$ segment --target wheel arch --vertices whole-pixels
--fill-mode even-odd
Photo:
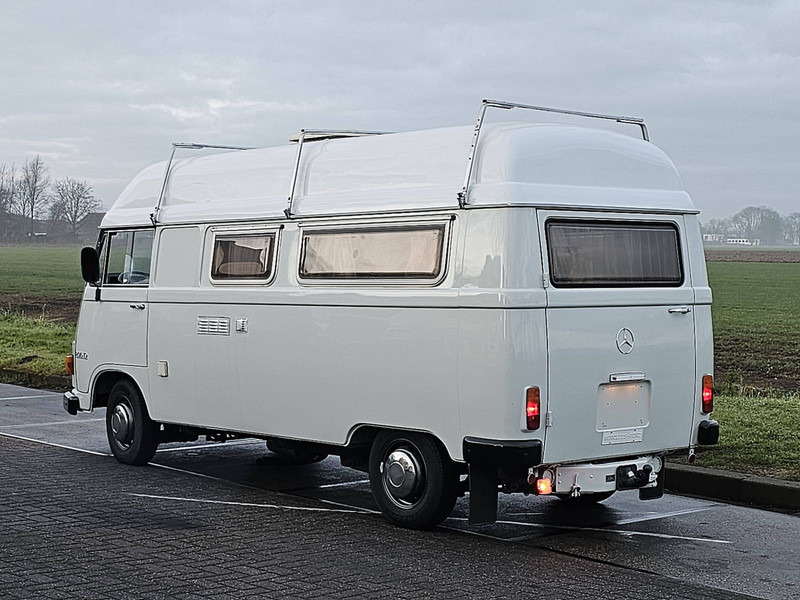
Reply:
[[[368,451],[378,434],[385,431],[400,433],[404,432],[421,434],[430,437],[435,443],[446,458],[453,464],[458,466],[463,465],[463,462],[455,460],[444,443],[439,436],[429,430],[369,424],[360,424],[353,427],[350,432],[346,446],[349,449],[366,448]]]
[[[139,393],[149,413],[148,403],[142,387],[137,382],[134,377],[127,373],[117,370],[106,370],[96,375],[92,385],[91,400],[91,409],[107,406],[110,393],[113,387],[120,381],[126,381],[133,385]]]

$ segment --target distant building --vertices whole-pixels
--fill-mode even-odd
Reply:
[[[100,223],[105,215],[105,212],[91,212],[78,223],[77,230],[78,238],[82,243],[93,244],[96,242],[98,235]]]
[[[761,239],[736,238],[730,238],[725,243],[733,245],[752,246],[760,246]]]
[[[725,240],[725,235],[723,234],[711,233],[703,234],[703,243],[723,243]]]
[[[89,214],[79,222],[74,233],[70,224],[62,220],[44,220],[36,219],[32,224],[29,218],[14,214],[0,213],[0,245],[7,244],[32,244],[71,245],[75,244],[94,245],[98,236],[99,226],[105,213],[98,212]]]

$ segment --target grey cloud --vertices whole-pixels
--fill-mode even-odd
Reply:
[[[674,159],[705,218],[725,216],[749,204],[769,204],[784,213],[800,210],[798,195],[800,152],[795,107],[800,88],[800,6],[793,2],[686,2],[657,3],[624,1],[563,3],[473,2],[420,3],[330,2],[45,2],[5,3],[0,10],[0,50],[7,59],[0,64],[0,162],[21,162],[30,152],[45,155],[54,175],[88,178],[108,204],[140,168],[165,157],[173,139],[249,145],[278,145],[301,127],[344,127],[397,130],[472,123],[481,97],[497,97],[538,104],[647,117],[653,139]]]

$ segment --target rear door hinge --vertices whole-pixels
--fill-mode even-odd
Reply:
[[[551,427],[553,423],[552,412],[547,410],[545,418],[545,426],[547,427]]]
[[[543,273],[542,276],[542,284],[544,288],[550,287],[549,286],[549,276],[547,273]]]

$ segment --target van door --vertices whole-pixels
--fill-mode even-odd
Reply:
[[[538,217],[547,300],[548,364],[548,413],[550,425],[546,432],[544,461],[558,463],[640,454],[688,446],[695,407],[694,295],[685,240],[683,216],[554,211],[538,211]]]
[[[87,392],[91,375],[97,367],[108,365],[147,366],[148,287],[150,274],[153,237],[153,229],[107,232],[101,250],[101,267],[102,277],[98,300],[97,288],[89,286],[85,289],[76,341],[76,369],[79,390]]]

